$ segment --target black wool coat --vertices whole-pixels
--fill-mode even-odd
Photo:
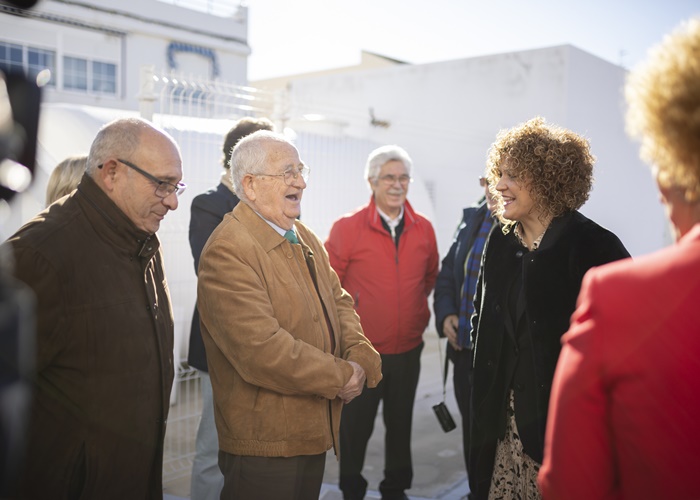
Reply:
[[[551,383],[561,347],[560,338],[568,329],[584,274],[592,267],[628,257],[629,253],[617,236],[575,211],[554,218],[537,249],[531,252],[521,245],[512,231],[505,235],[499,229],[492,231],[485,250],[483,265],[475,297],[475,313],[472,319],[472,333],[475,337],[472,439],[475,447],[470,457],[470,487],[476,498],[487,498],[492,475],[497,440],[504,437],[507,419],[506,410],[510,390],[514,390],[516,422],[525,452],[538,463],[542,462],[544,436]],[[511,291],[519,279],[523,288],[516,305]]]
[[[191,214],[189,230],[189,240],[194,262],[195,273],[197,274],[201,253],[209,237],[223,219],[224,215],[232,211],[240,201],[225,184],[221,183],[215,187],[195,197],[191,206]],[[205,348],[202,338],[199,312],[195,303],[191,327],[188,355],[188,364],[202,371],[208,372],[208,367]]]

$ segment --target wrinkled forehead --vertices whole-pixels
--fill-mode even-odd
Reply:
[[[385,174],[398,174],[400,175],[408,173],[408,169],[402,160],[393,159],[386,162],[381,166],[380,171],[380,175]]]
[[[298,151],[296,147],[290,143],[281,141],[269,141],[267,147],[267,160],[276,164],[283,164],[287,166],[298,166],[303,165]]]

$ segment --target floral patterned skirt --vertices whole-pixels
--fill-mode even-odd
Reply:
[[[504,439],[498,441],[496,450],[493,475],[489,491],[489,500],[540,500],[541,496],[537,484],[537,476],[541,465],[524,453],[516,424],[514,408],[514,394],[511,389],[510,393],[507,413],[508,417],[506,433]]]

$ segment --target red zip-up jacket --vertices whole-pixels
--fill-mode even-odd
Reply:
[[[427,299],[433,289],[438,271],[439,256],[433,226],[427,219],[414,211],[407,200],[404,205],[404,229],[400,236],[398,250],[389,232],[384,228],[373,197],[369,203],[354,213],[345,215],[334,222],[325,246],[329,254],[330,263],[338,275],[342,286],[352,295],[365,334],[380,354],[398,354],[406,352],[420,345],[423,333],[430,319]]]

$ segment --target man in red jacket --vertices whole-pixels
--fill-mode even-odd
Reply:
[[[413,408],[420,369],[420,356],[423,346],[422,335],[430,319],[427,298],[435,284],[439,259],[435,235],[432,225],[426,218],[414,212],[406,198],[411,178],[411,159],[403,148],[392,145],[381,147],[370,153],[364,175],[373,194],[369,204],[335,221],[325,245],[332,266],[337,273],[344,289],[352,295],[364,332],[381,355],[383,379],[376,388],[366,390],[345,407],[342,415],[340,435],[340,487],[345,499],[362,499],[366,493],[367,482],[361,475],[367,444],[372,432],[379,402],[383,400],[383,417],[386,430],[385,445],[385,476],[379,487],[383,499],[407,498],[404,491],[410,488],[413,475],[410,445]]]

